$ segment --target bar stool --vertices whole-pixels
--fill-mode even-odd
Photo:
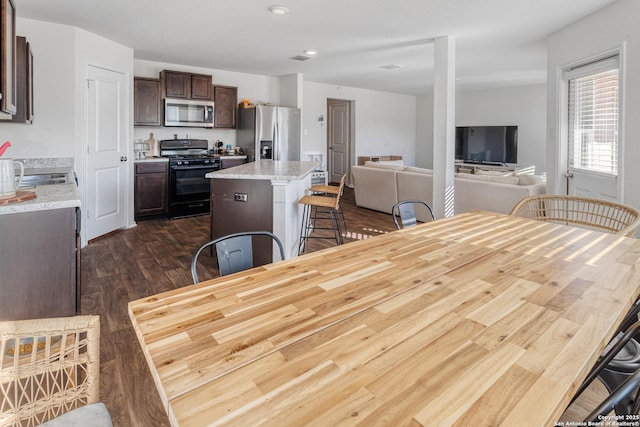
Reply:
[[[300,198],[299,203],[304,205],[303,216],[301,227],[299,247],[298,253],[299,255],[303,252],[306,241],[311,238],[330,239],[335,239],[337,246],[343,243],[341,222],[340,219],[340,201],[343,191],[346,174],[342,176],[336,196],[310,195],[306,195]],[[333,237],[329,236],[310,236],[311,232],[319,230],[333,230]],[[328,220],[332,223],[330,227],[318,227],[316,224],[318,220]],[[317,216],[317,212],[319,208],[328,209],[328,217]]]
[[[318,185],[314,185],[309,188],[309,191],[314,195],[319,195],[330,196],[335,197],[339,195],[342,196],[341,191],[342,186],[330,185],[324,185],[320,184]],[[342,207],[340,204],[339,211],[339,215],[342,220],[343,233],[347,233],[347,225]],[[346,177],[345,173],[341,178],[341,183]]]

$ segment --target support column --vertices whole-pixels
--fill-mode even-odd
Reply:
[[[455,145],[455,39],[449,36],[435,38],[434,53],[434,66],[433,153],[433,208],[436,219],[454,215],[454,167]]]

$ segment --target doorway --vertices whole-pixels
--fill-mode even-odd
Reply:
[[[620,109],[621,101],[619,56],[617,53],[601,59],[594,60],[563,70],[564,88],[566,94],[567,116],[565,120],[567,130],[565,135],[566,151],[565,177],[567,181],[567,194],[598,198],[613,201],[620,201],[622,168],[620,153],[621,118]]]
[[[129,191],[128,168],[128,157],[129,150],[127,126],[127,73],[90,64],[86,64],[85,69],[86,82],[85,89],[85,115],[84,122],[86,151],[84,197],[85,202],[84,215],[86,227],[86,239],[91,240],[127,225],[127,195]]]
[[[352,134],[354,126],[352,122],[352,101],[333,99],[327,99],[327,151],[328,155],[327,159],[328,177],[329,182],[340,182],[341,177],[346,173],[349,178],[349,173],[352,154]]]

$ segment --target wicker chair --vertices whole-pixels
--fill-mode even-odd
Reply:
[[[98,316],[76,316],[76,317],[10,321],[0,322],[0,426],[34,426],[42,423],[46,426],[68,426],[72,425],[111,426],[111,419],[105,406],[99,401],[99,331],[100,325]]]
[[[526,197],[516,204],[512,210],[511,215],[583,228],[628,236],[632,237],[640,222],[640,212],[632,207],[622,204],[605,200],[578,196],[545,194]]]

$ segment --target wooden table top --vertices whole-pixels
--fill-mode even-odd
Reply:
[[[554,425],[640,291],[640,240],[487,212],[472,212],[294,258],[131,302],[128,311],[172,425],[186,426],[219,425],[365,425]]]

